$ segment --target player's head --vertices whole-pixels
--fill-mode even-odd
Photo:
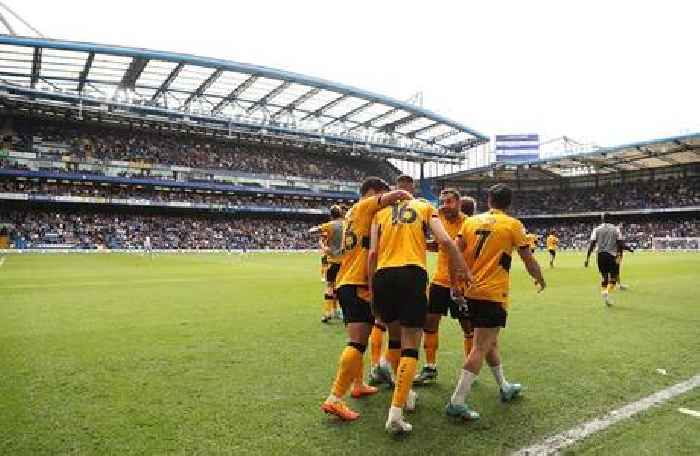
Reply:
[[[553,228],[551,231],[550,229],[550,233],[552,236],[556,236],[556,232]]]
[[[440,211],[442,211],[445,216],[450,217],[456,217],[460,210],[460,194],[456,189],[452,188],[448,188],[441,191],[439,199],[440,201]]]
[[[411,176],[407,175],[400,175],[396,180],[396,188],[414,194],[415,192],[414,180]]]
[[[609,218],[609,214],[604,212],[602,213],[601,214],[601,223],[605,223],[607,222]]]
[[[361,185],[360,192],[362,197],[372,196],[376,195],[381,194],[390,190],[390,188],[387,182],[380,178],[375,176],[365,178]]]
[[[503,210],[509,209],[511,203],[512,197],[512,191],[508,185],[504,184],[495,184],[488,189],[488,202],[489,208]]]
[[[469,196],[463,196],[460,200],[461,211],[466,215],[470,217],[474,215],[476,211],[477,205],[476,200]]]
[[[330,214],[332,219],[337,219],[343,217],[343,212],[342,208],[338,205],[334,205],[330,207]]]

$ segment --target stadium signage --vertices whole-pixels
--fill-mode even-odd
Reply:
[[[495,147],[496,161],[502,163],[523,163],[539,159],[539,134],[519,134],[515,135],[495,135]]]

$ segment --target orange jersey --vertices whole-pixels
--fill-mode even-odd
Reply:
[[[398,202],[379,211],[375,216],[375,222],[379,227],[379,240],[377,248],[377,269],[414,265],[426,269],[426,243],[430,220],[433,216],[437,216],[437,210],[430,204],[421,200],[414,199]]]
[[[431,283],[445,287],[451,287],[451,282],[449,272],[449,256],[445,248],[441,244],[438,249],[437,265]],[[458,235],[466,217],[461,211],[454,220],[448,220],[441,212],[439,215],[440,220],[442,223],[449,236],[453,239]]]
[[[530,248],[534,250],[537,246],[537,242],[538,236],[534,234],[530,233],[529,233],[526,235]]]
[[[550,234],[547,238],[547,249],[550,250],[556,250],[558,245],[559,239],[555,236]]]
[[[344,285],[367,285],[368,281],[367,274],[367,261],[369,245],[369,237],[372,220],[376,212],[380,209],[378,195],[362,199],[353,205],[346,215],[343,239],[344,250],[340,268],[337,277],[336,284],[337,288]]]
[[[463,253],[467,264],[474,277],[474,281],[464,294],[469,298],[492,301],[502,303],[503,307],[507,308],[509,304],[509,297],[510,279],[509,274],[513,249],[528,246],[525,229],[521,222],[499,210],[492,209],[487,212],[467,219],[464,223],[459,235],[465,241],[465,249]]]

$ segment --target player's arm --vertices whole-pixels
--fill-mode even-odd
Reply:
[[[452,286],[455,289],[460,283],[472,281],[472,276],[466,264],[465,260],[457,246],[457,244],[452,240],[437,216],[431,216],[429,223],[431,230],[438,244],[445,249],[448,254],[449,262],[449,268]]]
[[[379,209],[389,206],[399,201],[413,199],[413,197],[410,193],[403,190],[396,190],[382,194],[378,198],[378,203]]]
[[[426,250],[430,252],[438,252],[439,248],[439,243],[435,240],[434,239],[429,241],[426,244]]]
[[[378,245],[380,232],[380,226],[374,221],[371,226],[370,233],[370,245],[368,253],[368,262],[367,266],[368,276],[368,286],[370,294],[371,295],[373,288],[373,279],[377,264]]]
[[[532,254],[528,246],[522,246],[518,248],[518,253],[525,266],[528,273],[534,280],[536,285],[539,287],[538,293],[544,290],[546,286],[545,280],[544,280],[541,269],[536,259]]]
[[[588,267],[590,257],[596,245],[596,241],[595,239],[591,239],[588,249],[586,259],[584,265],[586,267]]]

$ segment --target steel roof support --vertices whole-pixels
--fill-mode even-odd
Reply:
[[[395,131],[397,127],[398,128],[409,123],[418,118],[418,116],[414,114],[410,114],[407,116],[379,127],[380,131],[391,132]]]
[[[429,142],[434,144],[444,140],[452,136],[459,134],[460,132],[456,130],[452,130],[436,136],[427,140]]]
[[[409,137],[414,138],[415,138],[416,135],[430,130],[431,129],[440,125],[439,122],[435,122],[419,129],[411,131],[405,134]]]
[[[35,47],[34,50],[32,64],[30,88],[34,89],[40,77],[41,66],[42,54],[42,47]]]
[[[316,110],[308,114],[301,119],[302,121],[307,119],[311,117],[317,117],[321,116],[324,112],[340,103],[342,101],[351,97],[348,95],[341,95],[341,96],[327,103]]]
[[[239,95],[253,84],[253,83],[260,77],[254,74],[248,78],[240,84],[227,96],[220,101],[211,111],[212,115],[216,115],[227,105],[236,99]]]
[[[184,63],[179,63],[171,72],[154,94],[152,97],[151,101],[154,102],[162,95],[167,92],[168,89],[172,83],[182,70],[184,67]]]
[[[119,85],[119,89],[133,89],[136,81],[140,76],[149,61],[146,59],[138,58],[134,57],[129,66],[125,72]]]
[[[187,109],[192,101],[197,98],[201,97],[222,74],[224,70],[216,69],[206,80],[202,82],[198,88],[188,96],[183,105],[183,109]]]
[[[94,52],[90,52],[85,62],[84,67],[79,76],[79,82],[77,88],[77,92],[81,95],[85,85],[88,75],[94,60],[95,54]]]
[[[306,101],[320,92],[322,90],[319,88],[312,88],[291,102],[286,106],[271,117],[271,119],[274,119],[280,115],[285,112],[292,113],[298,106],[302,104]]]
[[[360,113],[375,103],[373,101],[369,101],[356,108],[325,124],[322,128],[325,128],[337,122],[343,122],[353,116]]]
[[[384,113],[374,117],[350,129],[349,132],[353,131],[360,128],[367,128],[371,126],[375,122],[381,120],[390,116],[401,110],[400,108],[394,108]]]
[[[285,81],[270,91],[262,97],[247,109],[246,112],[249,113],[253,112],[257,107],[266,105],[268,101],[272,99],[291,86],[292,83],[288,81]]]

